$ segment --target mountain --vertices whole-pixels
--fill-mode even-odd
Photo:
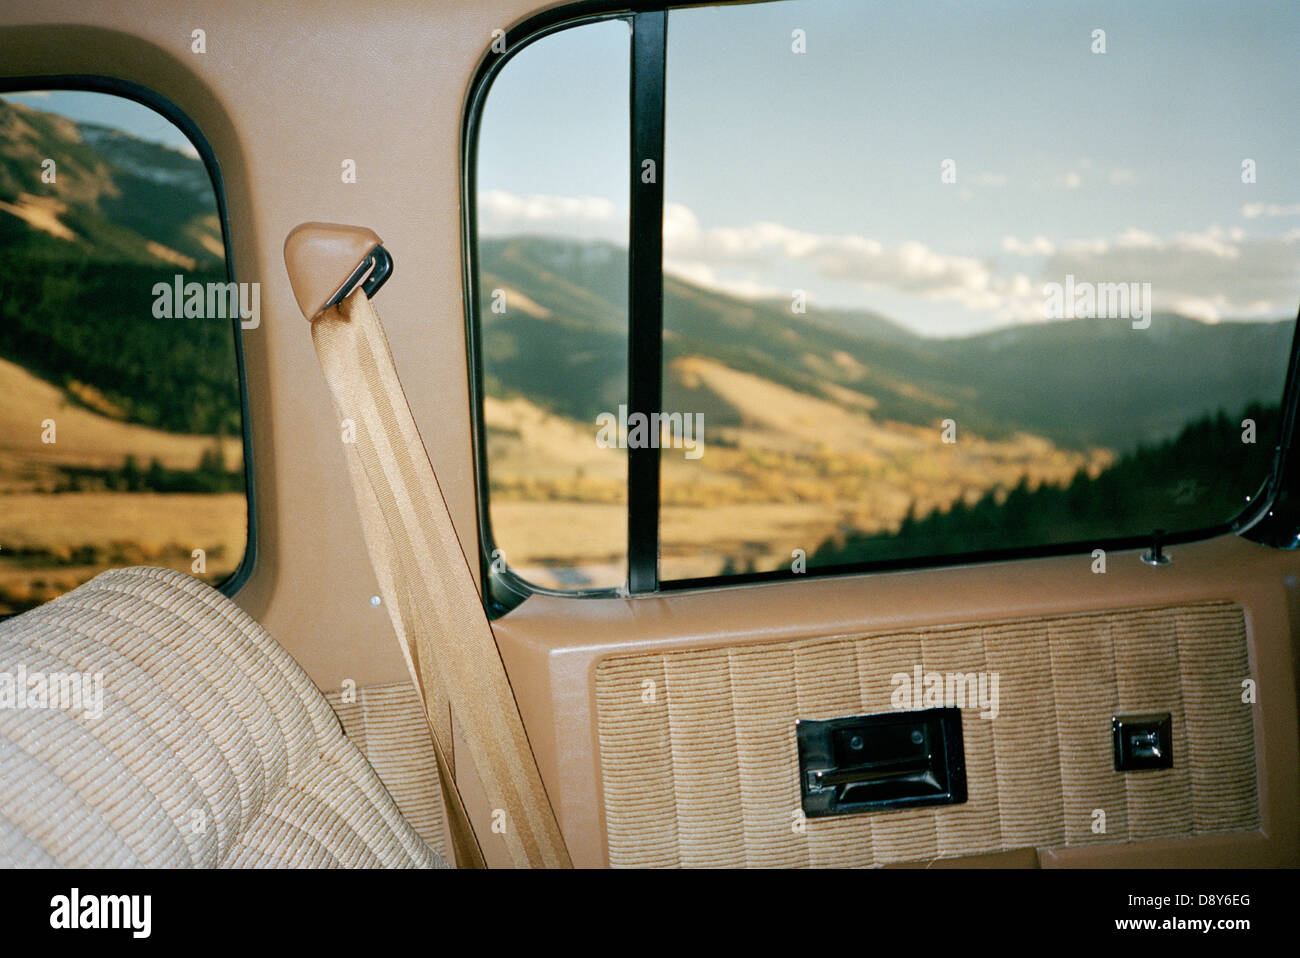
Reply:
[[[1251,403],[1275,405],[1280,401],[1295,321],[1205,323],[1177,315],[1155,314],[1148,330],[1133,330],[1129,321],[1089,319],[1018,327],[936,344],[960,371],[982,411],[1067,446],[1101,445],[1122,451],[1172,438],[1189,422],[1219,411],[1235,413]]]
[[[211,182],[204,164],[175,150],[102,126],[79,122],[0,98],[0,243],[9,251],[22,247],[65,258],[75,250],[86,258],[198,269],[220,266],[225,256]],[[54,160],[53,182],[46,182],[49,160]]]
[[[1067,448],[1103,447],[1121,453],[1171,438],[1187,423],[1206,415],[1279,400],[1294,327],[1293,321],[1204,323],[1176,315],[1156,314],[1147,330],[1134,330],[1128,320],[1092,319],[1024,325],[966,338],[933,339],[917,336],[876,313],[809,309],[794,315],[787,303],[743,300],[666,275],[664,286],[665,410],[705,410],[715,425],[739,425],[747,416],[683,372],[682,360],[701,356],[799,392],[869,412],[875,418],[928,427],[950,417],[961,427],[994,439],[1030,432]],[[626,396],[626,251],[606,243],[580,243],[548,237],[523,236],[479,241],[480,302],[489,395],[523,395],[556,413],[587,422]],[[503,292],[505,312],[493,312],[493,290]]]
[[[232,325],[226,320],[160,319],[153,317],[154,285],[181,273],[198,282],[225,281],[224,252],[215,196],[206,168],[198,159],[102,126],[73,122],[63,116],[0,100],[0,356],[62,389],[68,401],[134,423],[179,433],[237,435],[242,427]],[[53,160],[53,182],[44,182],[45,160]]]

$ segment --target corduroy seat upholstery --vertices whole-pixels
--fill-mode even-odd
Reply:
[[[264,629],[219,592],[181,572],[150,568],[107,571],[68,594],[0,625],[0,866],[201,867],[443,867],[445,863],[406,822],[364,756],[345,737],[330,706],[296,662]],[[74,686],[90,693],[102,680],[102,712],[97,715],[95,695],[69,698]]]

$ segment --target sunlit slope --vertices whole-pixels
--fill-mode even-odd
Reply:
[[[0,245],[39,245],[41,240],[53,238],[99,260],[120,260],[193,269],[220,263],[224,256],[220,228],[212,200],[212,189],[206,169],[197,159],[109,128],[73,121],[58,115],[0,99]]]
[[[171,433],[126,422],[86,407],[66,393],[5,359],[0,359],[0,456],[0,490],[49,488],[57,485],[59,467],[118,468],[129,454],[144,468],[155,459],[168,470],[196,470],[204,453],[213,451],[217,437]],[[242,444],[236,437],[221,439],[223,459],[228,470],[240,469],[242,460]],[[50,444],[42,440],[49,434],[56,440]]]

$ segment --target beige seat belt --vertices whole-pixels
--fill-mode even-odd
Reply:
[[[487,798],[492,821],[480,824],[502,837],[515,867],[570,867],[570,859],[542,781],[481,598],[399,380],[387,340],[369,297],[386,278],[392,262],[375,233],[361,228],[312,223],[297,227],[286,240],[285,257],[296,298],[311,323],[312,338],[343,427],[345,453],[370,557],[401,648],[429,720],[456,861],[460,867],[484,867],[482,851],[455,780],[451,716],[455,717]]]

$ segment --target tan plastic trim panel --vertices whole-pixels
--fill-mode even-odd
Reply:
[[[477,532],[462,287],[460,129],[466,90],[497,29],[507,29],[554,3],[529,0],[393,0],[380,6],[355,0],[114,0],[28,0],[0,4],[0,77],[91,75],[130,80],[167,98],[192,119],[210,143],[223,173],[236,280],[261,283],[261,325],[243,333],[249,391],[259,547],[256,568],[234,599],[286,647],[322,689],[406,681],[406,670],[385,611],[369,604],[378,589],[368,561],[328,392],[281,260],[284,240],[294,226],[311,221],[365,224],[381,236],[396,265],[382,295],[386,328],[409,399],[462,540],[473,543]],[[356,182],[344,183],[341,174],[344,160],[355,162]],[[194,30],[205,33],[205,53],[192,52]]]
[[[1234,866],[1300,864],[1297,701],[1295,601],[1300,593],[1300,554],[1278,552],[1232,537],[1172,548],[1168,567],[1141,564],[1138,551],[1110,554],[1106,574],[1092,574],[1090,555],[877,575],[796,581],[622,600],[578,600],[536,595],[494,625],[543,775],[577,867],[607,864],[595,715],[595,667],[604,657],[635,652],[712,648],[948,624],[1218,600],[1234,601],[1245,609],[1249,666],[1258,683],[1254,721],[1262,828],[1259,833],[1043,851],[1043,866],[1175,867],[1188,864]]]

